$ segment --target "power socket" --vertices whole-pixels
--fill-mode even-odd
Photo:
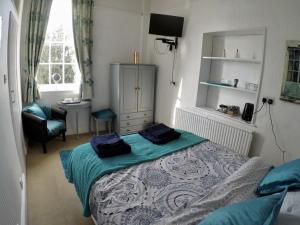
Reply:
[[[270,105],[273,105],[274,103],[274,99],[267,97],[263,97],[262,99],[262,103],[266,104],[266,103]]]
[[[274,101],[273,99],[268,99],[268,104],[271,105],[275,102]]]

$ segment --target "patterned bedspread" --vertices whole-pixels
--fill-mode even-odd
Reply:
[[[106,175],[96,182],[93,186],[90,195],[90,206],[92,214],[99,225],[137,225],[166,224],[197,224],[203,216],[217,208],[222,206],[221,202],[216,203],[217,206],[205,208],[205,214],[200,210],[200,216],[197,210],[201,199],[206,199],[216,187],[226,182],[227,178],[231,176],[244,164],[248,161],[247,157],[234,153],[227,149],[211,142],[205,142],[198,145],[151,162],[141,164]],[[265,166],[265,171],[262,171],[260,175],[255,176],[255,182],[259,182],[264,173],[268,171],[268,166]],[[194,212],[188,208],[195,206]],[[193,212],[194,218],[190,215],[188,214]],[[225,201],[224,204],[230,203]]]

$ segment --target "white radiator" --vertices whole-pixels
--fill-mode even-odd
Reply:
[[[202,137],[206,138],[215,143],[219,144],[228,148],[236,152],[241,154],[248,155],[249,153],[251,142],[253,137],[253,133],[251,129],[247,129],[241,125],[240,129],[238,126],[233,126],[227,123],[219,121],[210,117],[198,110],[183,108],[176,108],[175,127],[179,129],[185,130],[196,134]]]

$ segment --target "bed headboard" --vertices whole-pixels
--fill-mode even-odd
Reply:
[[[229,148],[234,151],[241,154],[245,155],[249,154],[251,144],[253,136],[253,129],[244,126],[240,124],[229,123],[213,117],[202,111],[196,108],[185,108],[181,107],[176,109],[175,122],[175,127],[179,129],[185,130],[196,134],[200,136],[208,139],[213,142]]]

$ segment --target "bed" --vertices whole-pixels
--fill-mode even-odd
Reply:
[[[74,183],[77,193],[83,205],[85,217],[92,215],[96,225],[110,225],[143,224],[147,225],[156,224],[197,224],[211,212],[226,205],[255,197],[255,188],[271,166],[259,158],[250,159],[246,156],[232,151],[222,146],[200,137],[189,132],[178,130],[181,134],[181,138],[161,146],[155,145],[138,134],[128,135],[121,138],[132,146],[132,153],[125,155],[103,159],[99,158],[89,143],[79,146],[72,151],[61,153],[62,160],[66,156],[64,168],[66,175],[70,182]]]
[[[197,224],[209,213],[216,209],[231,203],[237,202],[254,197],[254,192],[257,185],[270,167],[259,158],[249,159],[248,157],[235,153],[228,149],[209,141],[205,141],[192,147],[161,158],[156,160],[137,165],[105,175],[92,186],[90,193],[89,201],[92,215],[96,225],[105,224],[109,225],[118,224],[122,225],[149,224]]]

